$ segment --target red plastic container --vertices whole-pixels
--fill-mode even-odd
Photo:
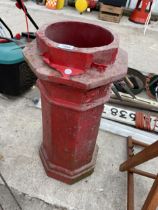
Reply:
[[[153,0],[138,0],[136,7],[131,14],[129,19],[133,22],[142,24],[146,24],[145,23],[151,10],[151,7],[153,3]]]

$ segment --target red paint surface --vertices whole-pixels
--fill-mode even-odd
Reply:
[[[111,44],[114,38],[111,32],[101,27],[96,25],[79,22],[60,22],[49,25],[46,29],[45,32],[46,37],[47,37],[51,40],[57,43],[67,44],[78,48],[86,48],[101,47],[105,45]]]
[[[145,24],[146,21],[150,11],[151,11],[151,6],[153,2],[153,0],[138,0],[136,7],[131,14],[129,19],[134,22],[142,24]],[[149,6],[149,10],[148,8]]]
[[[104,66],[104,71],[106,70],[106,66],[114,63],[118,52],[118,40],[117,36],[113,34],[108,30],[102,27],[96,25],[80,22],[67,21],[63,22],[54,22],[53,24],[44,26],[36,33],[38,46],[43,56],[44,61],[47,61],[48,65],[52,66],[56,65],[56,70],[61,71],[60,66],[64,68],[70,68],[73,70],[72,75],[81,74],[86,71],[92,67],[94,63],[98,65],[98,71],[100,71],[100,66]],[[61,44],[67,45],[67,46],[72,49],[64,50],[60,48]]]
[[[77,179],[80,177],[85,170],[92,171],[94,167],[95,162],[92,158],[94,151],[100,122],[100,118],[103,110],[103,103],[109,100],[110,94],[110,85],[101,87],[93,90],[86,91],[73,88],[63,85],[54,84],[49,82],[43,81],[38,81],[38,85],[41,91],[42,105],[43,129],[43,143],[41,149],[41,157],[45,167],[47,174],[70,184],[77,180],[73,178],[73,176],[77,175]],[[53,176],[57,174],[60,176]]]
[[[88,4],[88,7],[92,9],[95,8],[96,8],[98,1],[99,0],[87,0]]]
[[[74,76],[72,74],[69,78],[65,78],[57,71],[50,67],[41,60],[41,56],[34,41],[24,49],[24,54],[27,61],[38,78],[38,86],[41,92],[42,106],[43,132],[43,142],[40,151],[40,155],[47,175],[64,182],[71,184],[92,173],[94,169],[97,153],[97,148],[96,141],[98,133],[100,121],[104,103],[109,100],[111,87],[111,83],[119,79],[125,75],[127,71],[127,54],[121,50],[116,50],[118,46],[118,41],[113,40],[111,44],[102,47],[86,48],[75,48],[75,51],[70,52],[65,50],[57,49],[57,44],[48,41],[48,38],[44,38],[44,30],[38,32],[37,44],[41,52],[43,52],[49,47],[54,63],[63,69],[63,62],[70,61],[69,65],[75,69],[78,64],[83,72],[83,74]],[[63,58],[63,55],[65,59],[69,57],[69,59],[60,63],[60,58]],[[116,37],[111,31],[112,37]],[[112,55],[115,50],[116,56]],[[86,72],[83,67],[87,66]],[[106,72],[104,69],[104,65],[106,65]],[[100,71],[98,71],[98,67],[100,67]]]
[[[6,43],[10,41],[5,39],[0,39],[0,43]]]

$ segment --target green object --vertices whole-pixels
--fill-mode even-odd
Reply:
[[[13,42],[8,42],[10,43],[0,43],[0,64],[16,64],[21,62],[25,60],[24,59],[23,55],[22,50],[17,44]]]

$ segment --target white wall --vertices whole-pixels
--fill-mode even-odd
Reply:
[[[158,0],[152,0],[156,3],[153,4],[155,5],[153,11],[154,12],[158,14]],[[137,1],[138,0],[131,0],[130,7],[128,8],[133,8],[131,9],[135,8]],[[127,0],[127,4],[125,5],[128,5],[129,0]]]

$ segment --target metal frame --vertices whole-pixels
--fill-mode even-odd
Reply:
[[[7,25],[2,19],[1,17],[0,20],[0,21],[5,28],[6,28],[9,33],[11,38],[13,38],[13,34],[11,30]]]
[[[154,175],[154,174],[139,170],[139,169],[134,168],[134,167],[154,158],[158,157],[158,141],[150,145],[140,142],[136,140],[132,139],[132,137],[128,137],[127,144],[127,148],[128,160],[121,164],[120,167],[120,171],[127,171],[128,175],[128,182],[127,180],[128,185],[127,190],[128,190],[127,201],[127,210],[134,210],[134,173],[150,178],[154,179],[155,180],[147,197],[143,206],[141,210],[155,210],[158,206],[158,175]],[[143,147],[145,148],[140,152],[134,155],[134,146],[138,146]]]
[[[39,29],[38,25],[36,23],[28,12],[26,7],[22,2],[21,0],[16,0],[16,1],[19,5],[20,7],[24,12],[34,26],[37,30]]]

